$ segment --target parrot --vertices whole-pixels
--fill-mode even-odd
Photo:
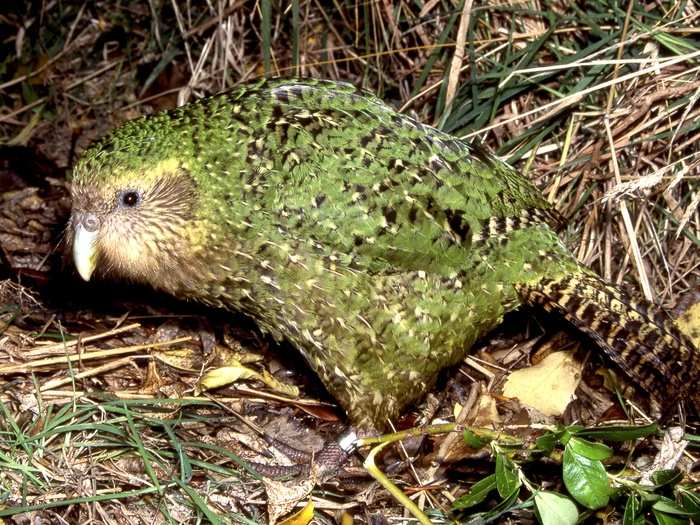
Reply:
[[[439,372],[462,361],[472,346],[502,322],[505,314],[526,305],[556,313],[589,337],[621,372],[665,407],[682,400],[700,408],[700,353],[657,305],[633,297],[579,262],[558,235],[565,221],[528,179],[479,145],[467,142],[396,111],[377,97],[346,82],[317,79],[261,79],[172,109],[130,120],[90,146],[79,159],[72,172],[72,210],[68,229],[76,271],[85,281],[97,276],[145,284],[179,298],[246,315],[276,340],[285,341],[305,359],[357,428],[382,429],[435,386]]]

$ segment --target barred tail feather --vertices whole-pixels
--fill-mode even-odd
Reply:
[[[540,306],[546,310],[560,313],[580,330],[591,337],[601,348],[626,374],[666,407],[679,400],[689,398],[700,412],[700,353],[689,339],[655,306],[645,301],[631,299],[621,290],[593,274],[581,273],[553,279],[542,279],[536,283],[520,286],[519,293],[525,303]]]

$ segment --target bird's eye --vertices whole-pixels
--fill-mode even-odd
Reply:
[[[140,195],[137,191],[133,190],[128,190],[120,193],[120,202],[123,207],[132,208],[138,205],[141,199]]]

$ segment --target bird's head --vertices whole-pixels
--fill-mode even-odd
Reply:
[[[186,149],[179,145],[176,137],[139,125],[139,121],[133,121],[89,149],[74,169],[72,185],[72,210],[69,228],[76,268],[83,279],[89,280],[94,273],[111,274],[142,282],[147,282],[159,288],[172,288],[175,274],[188,264],[182,259],[192,252],[191,245],[196,234],[195,208],[197,200],[195,182],[188,172]]]

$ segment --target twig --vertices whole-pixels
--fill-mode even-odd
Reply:
[[[464,50],[466,43],[466,36],[470,21],[470,17],[472,5],[472,0],[464,0],[464,3],[460,19],[453,57],[451,63],[446,92],[445,105],[446,113],[449,113],[455,96],[459,79],[459,75],[464,57]]]
[[[651,302],[653,301],[653,294],[638,244],[636,234],[627,206],[626,201],[620,199],[620,209],[626,231],[629,238],[631,247],[633,254],[633,258],[639,277],[641,286],[646,299]],[[615,146],[609,119],[605,116],[604,123],[611,151],[611,160],[617,184],[621,183],[619,168],[615,152]]]

